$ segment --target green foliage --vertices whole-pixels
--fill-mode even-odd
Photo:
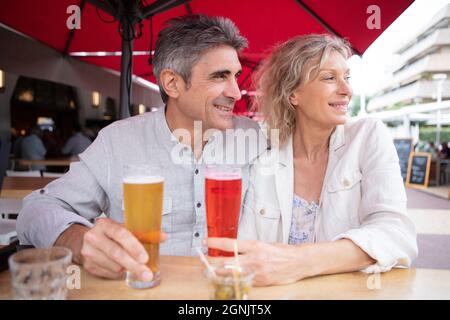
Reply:
[[[436,137],[436,127],[434,126],[422,126],[424,127],[420,127],[419,134],[419,139],[422,141],[435,141]],[[450,141],[450,126],[442,126],[441,129],[440,137],[441,142],[446,141]]]

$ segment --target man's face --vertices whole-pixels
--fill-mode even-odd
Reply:
[[[223,130],[233,127],[232,118],[233,110],[235,102],[241,98],[240,90],[237,83],[237,78],[241,72],[241,67],[236,50],[228,46],[221,46],[209,50],[203,54],[198,62],[192,67],[190,86],[188,89],[185,84],[181,88],[178,101],[183,113],[193,121],[198,120],[203,121],[202,126],[204,130],[213,128]]]

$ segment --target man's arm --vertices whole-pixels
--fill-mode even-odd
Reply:
[[[31,244],[37,247],[47,247],[55,245],[65,246],[72,250],[74,261],[83,265],[87,271],[98,276],[110,278],[116,278],[123,275],[124,270],[130,271],[146,280],[152,277],[151,271],[145,266],[148,256],[142,244],[122,225],[110,219],[97,219],[93,226],[92,222],[103,212],[107,212],[109,203],[106,192],[107,188],[103,177],[107,176],[108,170],[104,157],[106,153],[100,137],[83,155],[81,161],[72,163],[69,172],[62,177],[52,182],[42,189],[35,191],[24,199],[24,204],[17,221],[17,231],[19,239],[22,244]]]

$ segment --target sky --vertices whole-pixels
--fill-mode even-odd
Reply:
[[[450,0],[416,0],[402,15],[398,17],[366,51],[363,55],[362,60],[359,56],[354,56],[348,61],[351,71],[351,83],[355,94],[359,95],[364,92],[367,95],[371,95],[378,91],[383,84],[390,80],[392,75],[389,71],[390,67],[395,64],[396,58],[395,51],[400,43],[404,43],[404,40],[409,40],[416,36],[422,27],[429,22],[435,14],[447,4],[450,4]],[[383,14],[381,11],[381,19]]]

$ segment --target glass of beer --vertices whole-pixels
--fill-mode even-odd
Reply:
[[[205,167],[205,195],[207,222],[208,237],[216,237],[237,238],[237,232],[241,203],[242,177],[241,169],[235,166],[217,165]],[[208,249],[208,256],[234,256],[232,252],[228,253],[215,249]]]
[[[164,179],[161,175],[162,167],[146,166],[131,166],[124,166],[123,185],[124,213],[125,225],[144,246],[149,257],[147,265],[153,273],[153,279],[150,281],[142,281],[137,277],[127,270],[126,277],[126,282],[130,287],[137,288],[150,288],[156,286],[160,283],[159,254],[160,232],[162,216],[164,183]]]

